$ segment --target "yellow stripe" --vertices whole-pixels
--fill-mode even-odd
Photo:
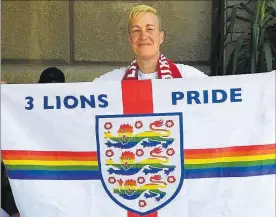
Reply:
[[[133,133],[118,133],[118,135],[114,135],[110,134],[112,136],[106,136],[106,138],[109,138],[114,139],[115,138],[116,139],[121,138],[122,140],[123,135],[129,138],[132,138],[134,136]]]
[[[169,158],[167,162],[165,159],[145,159],[147,160],[143,160],[142,163],[143,164],[153,164],[164,163],[169,162]],[[137,163],[139,163],[138,161]]]
[[[154,185],[145,185],[137,189],[137,186],[130,186],[124,187],[124,186],[119,189],[122,190],[126,190],[126,191],[130,189],[131,190],[151,190],[151,189],[153,190],[161,187],[157,185],[152,184]],[[165,188],[166,188],[166,186],[162,187]]]
[[[276,159],[276,153],[274,154],[263,155],[253,156],[249,156],[231,157],[211,158],[203,159],[186,159],[184,160],[185,164],[205,164],[212,163],[229,162],[241,162],[252,161],[263,160]]]
[[[163,134],[158,132],[153,132],[145,131],[147,132],[143,132],[137,135],[134,136],[138,138],[143,137],[148,137],[163,136],[168,136],[167,133],[168,135],[167,131],[165,134],[163,131]]]
[[[158,185],[154,184],[149,184],[144,186],[143,186],[139,189],[142,190],[148,190],[152,189],[153,190],[163,188],[167,188],[167,186],[163,184],[160,185],[156,184]]]
[[[127,133],[118,133],[118,135],[114,135],[110,134],[111,135],[106,134],[105,137],[106,138],[116,139],[121,138],[121,140],[123,135],[124,135],[129,138],[137,138],[146,137],[163,136],[167,136],[168,132],[166,132],[162,134],[162,133],[147,131],[137,134]]]
[[[122,187],[119,189],[116,190],[127,190],[125,191],[132,190],[137,190],[137,186],[129,186],[125,187]]]
[[[46,161],[28,160],[4,160],[4,163],[10,165],[47,165],[58,166],[65,165],[63,166],[77,165],[81,165],[94,166],[98,165],[98,162],[96,161]]]

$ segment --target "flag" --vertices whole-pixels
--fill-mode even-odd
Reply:
[[[275,133],[275,71],[261,74],[202,78],[185,80],[185,79],[108,82],[53,84],[22,84],[1,86],[1,135],[2,159],[5,164],[18,209],[22,216],[35,217],[47,217],[51,216],[66,217],[84,216],[91,217],[106,217],[115,215],[119,217],[167,217],[176,216],[199,217],[203,216],[222,217],[258,217],[262,216],[275,217],[275,192],[276,156]]]

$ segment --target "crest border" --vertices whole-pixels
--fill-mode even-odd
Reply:
[[[171,113],[161,113],[133,114],[128,114],[106,115],[97,115],[95,116],[96,120],[96,125],[95,129],[97,146],[97,153],[98,167],[100,174],[100,179],[104,189],[108,196],[118,205],[124,209],[139,215],[146,215],[154,212],[159,210],[170,203],[178,194],[180,191],[183,185],[184,179],[184,151],[183,124],[183,116],[182,112],[175,112]],[[180,145],[180,150],[182,150],[180,154],[181,162],[181,171],[180,180],[177,188],[173,195],[166,201],[161,205],[158,206],[153,209],[149,210],[145,212],[140,212],[136,210],[134,210],[126,206],[116,199],[108,189],[104,181],[102,173],[101,164],[100,150],[99,129],[99,120],[105,118],[114,118],[118,117],[122,118],[135,117],[145,117],[147,116],[179,116],[179,121],[180,129],[179,127]]]

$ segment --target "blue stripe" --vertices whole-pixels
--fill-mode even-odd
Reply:
[[[276,164],[269,165],[264,165],[248,167],[240,167],[222,168],[184,169],[184,179],[212,178],[221,177],[221,178],[226,177],[242,177],[259,176],[272,174],[276,174]],[[58,171],[36,170],[7,170],[9,178],[13,179],[48,180],[100,180],[101,176],[100,171]]]
[[[8,176],[12,179],[20,179],[41,180],[98,180],[100,179],[100,175],[99,171],[56,171],[36,170],[8,170]]]

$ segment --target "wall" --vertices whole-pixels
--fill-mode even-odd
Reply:
[[[131,60],[132,56],[127,38],[127,21],[129,10],[140,2],[133,3],[133,1],[74,1],[72,14],[69,13],[69,1],[2,1],[2,59],[9,59],[62,60],[69,62],[70,52],[70,32],[72,29],[73,56],[75,61],[127,62]],[[210,53],[211,15],[211,1],[158,1],[154,2],[148,1],[146,3],[157,8],[162,18],[162,25],[165,31],[165,42],[161,50],[169,57],[177,61],[208,61]],[[72,16],[74,23],[69,23]]]
[[[69,60],[69,12],[68,7],[69,3],[66,1],[2,1],[1,9],[2,13],[1,17],[2,19],[2,46],[1,51],[2,59],[20,59],[53,60]]]
[[[22,1],[10,1],[6,0],[1,2],[2,16],[2,63],[9,64],[6,68],[2,66],[2,74],[6,80],[20,82],[32,82],[37,80],[37,74],[42,71],[36,71],[36,66],[41,65],[64,65],[73,74],[72,78],[79,80],[89,80],[88,77],[82,77],[80,72],[72,71],[79,67],[70,67],[76,64],[81,65],[88,62],[90,64],[104,63],[106,65],[115,68],[114,63],[119,64],[125,64],[133,58],[127,39],[127,27],[129,10],[134,6],[138,4],[147,4],[156,7],[161,16],[163,29],[165,32],[165,41],[161,48],[165,55],[177,62],[188,62],[193,65],[197,65],[202,62],[205,63],[209,60],[211,47],[211,23],[212,1],[70,1]],[[99,70],[95,71],[95,67],[91,67],[89,74],[98,73]],[[20,75],[20,67],[22,65],[22,71],[27,77],[23,79]],[[27,64],[31,63],[30,68],[26,71]],[[31,71],[36,72],[35,76]],[[100,72],[108,71],[104,69]],[[26,75],[27,71],[31,72]]]

